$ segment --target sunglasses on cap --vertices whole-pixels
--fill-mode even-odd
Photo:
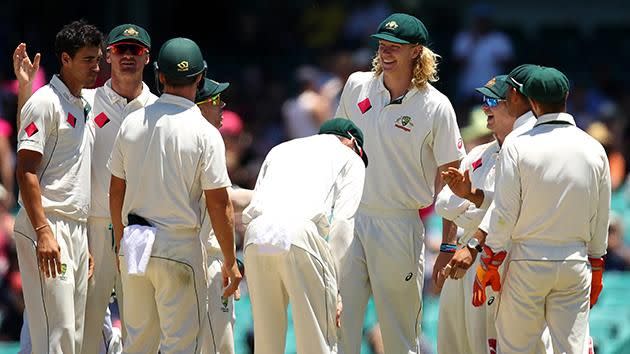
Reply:
[[[501,99],[491,98],[484,96],[483,100],[483,104],[491,108],[498,106],[501,101],[506,101],[505,99]]]
[[[139,56],[143,54],[148,51],[148,49],[140,45],[132,43],[118,43],[112,45],[107,48],[114,54],[118,54],[122,55],[129,51],[132,55]]]
[[[220,94],[219,94],[212,96],[207,99],[196,103],[199,106],[206,103],[210,103],[213,106],[220,106],[220,108],[224,108],[226,105],[226,103],[222,101],[221,100]]]

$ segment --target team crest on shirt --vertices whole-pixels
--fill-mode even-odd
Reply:
[[[110,120],[104,112],[99,113],[94,119],[94,121],[99,128],[103,128]]]
[[[409,133],[414,125],[411,121],[413,119],[409,116],[402,116],[395,120],[395,127],[396,127],[403,130]]]

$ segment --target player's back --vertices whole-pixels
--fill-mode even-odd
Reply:
[[[201,178],[204,161],[208,158],[221,160],[225,166],[225,149],[212,150],[210,142],[222,141],[219,132],[204,120],[199,111],[188,100],[170,95],[163,95],[156,103],[134,112],[124,120],[111,157],[114,161],[114,154],[121,154],[126,175],[127,192],[123,209],[124,215],[133,212],[146,218],[160,228],[170,230],[198,228],[200,223],[200,201],[203,190]]]
[[[566,118],[569,122],[562,120],[539,120],[536,126],[530,131],[513,140],[513,144],[505,147],[511,158],[515,158],[520,180],[522,204],[519,217],[512,237],[515,244],[537,245],[549,248],[562,245],[581,244],[580,250],[585,250],[584,245],[590,242],[594,227],[594,223],[602,202],[608,168],[607,158],[602,146],[590,136],[572,124],[573,120],[569,115],[561,114],[560,119]],[[496,188],[504,188],[498,184]]]
[[[331,214],[335,194],[336,182],[347,167],[355,164],[363,169],[363,161],[351,150],[343,145],[335,135],[322,134],[293,140],[280,144],[271,150],[262,166],[250,208],[248,213],[259,214],[272,214],[303,218],[311,220],[319,215],[323,216]]]

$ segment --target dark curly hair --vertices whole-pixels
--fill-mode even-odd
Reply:
[[[82,19],[66,25],[56,34],[55,43],[55,54],[60,61],[62,53],[66,53],[72,57],[74,57],[78,50],[84,47],[98,47],[102,45],[103,39],[103,34],[93,25],[89,24],[84,20]]]

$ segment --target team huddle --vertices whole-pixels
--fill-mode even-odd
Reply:
[[[154,66],[159,97],[142,80],[144,67],[150,62],[151,38],[144,28],[130,23],[115,27],[105,39],[97,28],[80,20],[67,25],[56,35],[55,52],[61,67],[49,84],[32,93],[32,83],[41,55],[30,59],[21,43],[12,57],[19,87],[17,176],[21,208],[15,221],[15,238],[26,303],[23,353],[234,353],[234,300],[240,297],[238,287],[243,275],[235,254],[233,211],[242,210],[245,232],[244,259],[254,324],[255,353],[274,354],[284,353],[288,307],[291,303],[298,353],[360,353],[366,303],[373,296],[386,353],[420,353],[425,230],[417,210],[433,205],[443,220],[442,244],[430,279],[441,292],[438,340],[439,354],[534,353],[589,353],[588,313],[602,291],[611,187],[608,161],[602,145],[578,128],[565,106],[570,87],[568,78],[555,68],[524,64],[476,89],[483,97],[483,110],[495,140],[466,152],[450,100],[430,84],[437,81],[438,55],[428,47],[429,32],[418,18],[397,12],[384,20],[372,36],[379,43],[371,72],[355,72],[346,81],[335,116],[323,123],[316,135],[287,141],[271,149],[262,165],[253,191],[232,187],[227,171],[224,142],[218,130],[224,105],[221,95],[230,85],[212,80],[201,50],[191,39],[174,38],[161,45]],[[121,344],[102,340],[112,291],[118,301],[122,323]],[[93,89],[104,47],[112,76],[103,86]]]

